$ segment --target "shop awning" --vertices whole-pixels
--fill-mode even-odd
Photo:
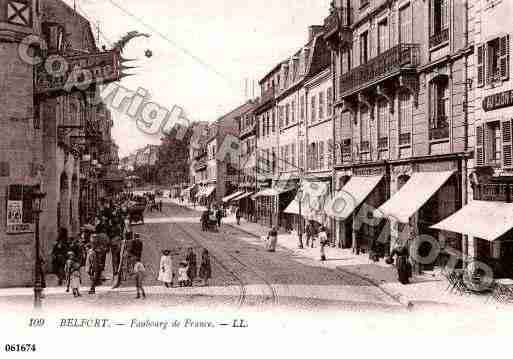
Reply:
[[[378,176],[352,176],[346,184],[340,191],[336,192],[332,199],[326,203],[325,208],[326,213],[331,217],[341,219],[345,219],[352,215],[352,214],[367,198],[380,182],[384,175]]]
[[[374,212],[374,216],[378,218],[386,218],[384,217],[394,218],[402,223],[408,223],[410,218],[442,187],[455,171],[446,171],[442,172],[415,172],[403,187],[386,202],[376,210]]]
[[[295,187],[288,187],[284,188],[276,187],[272,187],[274,188],[265,189],[261,191],[256,193],[252,198],[255,199],[259,197],[268,196],[275,196],[279,195],[283,193],[289,192],[295,189]]]
[[[475,237],[481,238],[492,242],[513,228],[513,203],[509,203],[490,201],[473,201],[452,215],[437,224],[433,225],[431,228],[436,229],[464,234]]]
[[[236,191],[236,192],[224,197],[223,197],[222,201],[226,203],[235,198],[245,193],[244,191]]]
[[[253,192],[246,192],[241,195],[231,199],[230,201],[235,202],[233,201],[238,201],[249,197],[255,193]]]
[[[295,214],[299,215],[299,206],[301,202],[301,215],[308,219],[315,219],[319,216],[324,214],[324,201],[329,192],[328,187],[328,183],[315,181],[305,181],[301,187],[301,193],[298,193],[292,202],[287,207],[284,211],[284,213]]]

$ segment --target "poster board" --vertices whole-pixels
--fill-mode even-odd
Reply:
[[[9,234],[34,233],[34,224],[32,206],[32,196],[33,186],[21,184],[12,184],[7,187],[6,214],[6,233]]]

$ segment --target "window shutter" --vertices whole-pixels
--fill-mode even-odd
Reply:
[[[485,163],[484,142],[484,132],[483,125],[480,125],[476,127],[476,158],[477,166],[483,166]]]
[[[513,158],[512,153],[513,149],[512,144],[512,120],[501,121],[502,135],[502,148],[503,168],[509,168],[513,167]]]
[[[477,51],[477,77],[478,87],[480,87],[484,86],[485,78],[485,46],[482,44],[478,46]]]
[[[499,59],[500,63],[500,76],[502,81],[508,80],[509,76],[509,51],[510,47],[509,40],[509,35],[500,38],[500,47],[499,51],[500,55]]]

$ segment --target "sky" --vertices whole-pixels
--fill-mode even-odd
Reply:
[[[128,44],[123,57],[139,59],[131,64],[139,67],[130,71],[137,75],[121,79],[121,85],[134,91],[141,87],[150,92],[151,100],[170,110],[175,106],[183,108],[187,117],[193,121],[199,120],[211,122],[233,109],[251,97],[251,83],[255,82],[255,96],[259,95],[258,81],[278,63],[289,57],[307,42],[309,25],[322,24],[329,11],[330,0],[143,0],[76,0],[77,10],[93,24],[95,36],[97,24],[100,29],[100,44],[109,47],[126,33],[134,30],[150,34],[150,38],[138,38]],[[161,135],[147,135],[139,131],[134,121],[120,112],[112,111],[114,120],[113,136],[120,149],[121,158],[148,144],[159,144]],[[154,55],[149,58],[145,57],[145,49],[150,49]],[[249,84],[249,97],[245,96],[246,78]],[[73,7],[73,0],[64,0]]]

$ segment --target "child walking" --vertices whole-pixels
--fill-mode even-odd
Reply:
[[[180,287],[184,287],[188,286],[189,279],[188,272],[189,269],[187,263],[188,262],[182,261],[178,269],[178,282]]]
[[[136,298],[137,299],[141,298],[141,293],[144,300],[146,297],[145,292],[143,286],[143,282],[145,274],[145,268],[142,262],[140,257],[138,257],[135,262],[132,275],[135,276],[136,284],[136,289],[137,293]]]
[[[65,274],[66,286],[66,293],[68,293],[70,289],[70,285],[72,269],[74,262],[74,252],[70,251],[68,252],[67,253],[67,258],[65,264],[64,270]]]
[[[72,289],[74,297],[79,297],[81,296],[80,292],[81,276],[80,270],[81,266],[79,262],[78,261],[74,261],[72,265],[72,267],[70,275],[70,285]]]

